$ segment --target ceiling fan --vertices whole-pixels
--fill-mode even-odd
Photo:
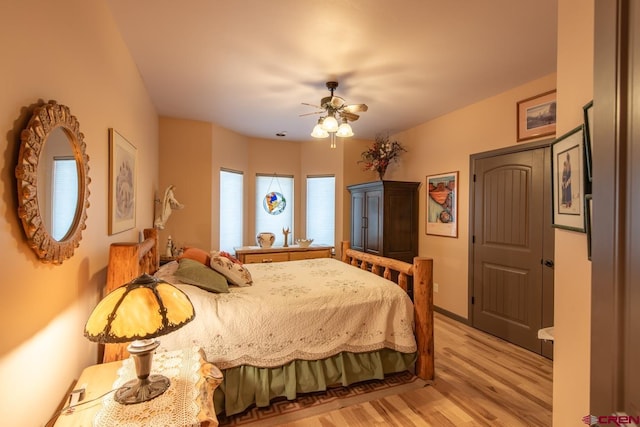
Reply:
[[[318,138],[332,137],[332,148],[335,145],[334,140],[334,136],[347,137],[353,136],[353,132],[348,122],[351,121],[356,121],[359,117],[358,113],[367,111],[369,107],[365,104],[347,104],[343,98],[334,95],[334,91],[338,86],[338,82],[330,81],[326,83],[327,88],[330,92],[330,96],[322,98],[319,106],[313,104],[303,103],[301,104],[314,107],[319,110],[317,111],[300,115],[302,116],[317,114],[327,114],[319,119],[317,124],[314,128],[311,136]]]

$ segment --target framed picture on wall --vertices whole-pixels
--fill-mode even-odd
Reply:
[[[555,140],[552,144],[552,187],[553,209],[553,226],[570,230],[585,232],[584,199],[585,195],[584,126],[580,125]]]
[[[450,237],[457,237],[458,227],[457,213],[458,175],[458,171],[434,175],[426,176],[427,191],[426,224],[426,234]]]
[[[517,103],[517,142],[524,141],[544,136],[555,135],[556,129],[556,91],[553,90],[536,96],[522,100]]]
[[[136,215],[136,184],[137,162],[137,148],[133,145],[114,129],[110,128],[109,131],[110,162],[109,195],[109,234],[112,235],[135,227]]]
[[[588,259],[591,260],[592,250],[592,218],[593,200],[591,194],[587,194],[585,197],[585,218],[587,239],[588,249]]]
[[[587,177],[590,183],[592,180],[592,150],[593,128],[593,101],[591,101],[583,107],[584,117],[584,137],[585,145],[586,167]]]

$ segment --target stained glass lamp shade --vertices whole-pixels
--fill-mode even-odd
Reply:
[[[131,342],[127,349],[134,359],[138,378],[127,382],[116,392],[115,400],[123,404],[140,403],[161,395],[170,385],[169,379],[160,375],[150,375],[153,351],[159,346],[159,341],[154,338],[173,332],[192,320],[195,316],[194,308],[187,295],[174,286],[149,275],[144,274],[127,284],[117,288],[100,301],[91,314],[86,324],[84,334],[89,340],[104,343],[122,343]]]

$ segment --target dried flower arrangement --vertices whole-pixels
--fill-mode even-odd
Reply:
[[[365,151],[361,153],[362,160],[357,163],[363,163],[363,170],[368,170],[377,172],[380,179],[382,180],[389,164],[393,161],[397,161],[398,158],[403,151],[407,151],[398,141],[389,141],[389,135],[376,135],[373,145]]]

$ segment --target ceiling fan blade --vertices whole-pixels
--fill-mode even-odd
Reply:
[[[354,121],[358,120],[359,116],[359,115],[346,111],[344,111],[344,110],[340,112],[340,115],[345,118],[349,121]]]
[[[318,109],[322,109],[323,107],[313,104],[303,102],[300,104],[313,107]]]
[[[341,108],[346,111],[352,113],[361,112],[365,112],[368,110],[368,106],[365,104],[349,104],[351,105],[346,105]]]
[[[345,103],[344,99],[340,97],[336,96],[332,96],[329,102],[330,106],[335,109],[338,109],[342,107]]]
[[[325,112],[323,109],[322,111],[318,111],[309,113],[300,114],[299,117],[303,117],[304,116],[320,114],[325,113]]]

